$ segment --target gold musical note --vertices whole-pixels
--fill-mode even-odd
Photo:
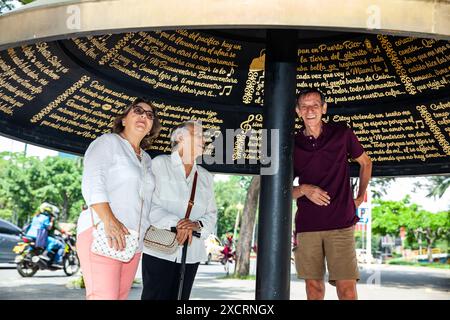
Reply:
[[[218,94],[220,95],[224,95],[224,93],[227,97],[228,96],[230,95],[232,90],[232,86],[230,85],[226,86],[224,86],[223,90]]]
[[[258,78],[258,83],[263,83],[264,81],[264,73],[262,76],[261,74]]]
[[[418,129],[419,128],[419,124],[420,124],[420,128],[423,129],[425,127],[423,121],[424,120],[416,120],[415,122],[416,124],[415,129]]]
[[[227,73],[227,77],[229,77],[234,74],[234,69],[232,66],[231,69],[229,73]]]
[[[240,124],[242,125],[240,126],[243,131],[244,134],[253,127],[249,124],[255,119],[255,115],[249,115],[248,119]]]

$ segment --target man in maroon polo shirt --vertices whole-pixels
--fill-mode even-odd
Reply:
[[[328,111],[324,95],[316,89],[307,89],[298,96],[296,109],[297,115],[303,119],[304,125],[295,137],[294,158],[294,176],[299,178],[299,186],[293,188],[293,198],[297,200],[296,228],[297,244],[295,259],[298,277],[306,280],[307,299],[323,299],[325,294],[324,274],[326,260],[330,284],[335,285],[339,299],[357,299],[356,283],[359,278],[355,249],[354,226],[359,220],[356,214],[356,209],[362,202],[371,176],[372,168],[371,160],[365,152],[352,130],[344,124],[324,123],[321,118]],[[353,199],[349,174],[349,158],[354,159],[360,165],[358,197]]]

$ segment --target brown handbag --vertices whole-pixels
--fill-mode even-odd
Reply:
[[[176,232],[169,230],[158,228],[152,225],[150,225],[146,232],[143,240],[146,247],[153,250],[166,254],[170,255],[176,252],[178,247],[178,243],[176,239]],[[189,218],[192,208],[194,205],[194,201],[196,189],[198,173],[195,172],[193,184],[190,198],[186,212],[185,219]]]

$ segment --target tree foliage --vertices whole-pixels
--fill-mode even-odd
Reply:
[[[373,198],[376,199],[380,199],[387,194],[387,191],[393,182],[395,182],[395,178],[389,177],[375,177],[371,179],[370,184],[371,189]]]
[[[440,176],[431,176],[423,183],[418,183],[417,182],[416,187],[421,188],[425,188],[428,192],[427,197],[432,197],[436,199],[441,198],[450,186],[450,175],[442,175]]]
[[[10,11],[16,8],[16,4],[20,2],[21,4],[25,4],[35,1],[33,0],[19,0],[15,1],[13,0],[0,0],[0,14],[3,13]]]
[[[388,234],[398,236],[401,227],[405,227],[408,238],[417,241],[422,238],[427,244],[429,260],[432,261],[431,250],[433,245],[439,240],[449,240],[450,234],[450,215],[449,211],[445,211],[437,213],[432,213],[422,209],[419,205],[411,203],[408,195],[401,201],[387,201],[377,200],[374,202],[375,206],[372,212],[372,229],[375,234],[386,235]]]
[[[224,235],[227,231],[233,231],[235,224],[238,211],[242,211],[245,201],[247,190],[251,180],[251,177],[235,176],[231,176],[227,181],[216,181],[214,184],[215,195],[218,212],[217,229],[217,235],[220,237]]]
[[[48,157],[43,160],[33,157],[26,157],[21,153],[14,153],[4,152],[0,154],[0,217],[5,218],[19,225],[26,224],[42,202],[49,202],[59,207],[61,212],[60,221],[74,222],[77,218],[83,201],[81,191],[81,184],[82,168],[81,161],[66,158],[56,157]]]

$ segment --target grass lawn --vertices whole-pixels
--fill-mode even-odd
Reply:
[[[388,260],[388,264],[393,265],[404,265],[408,266],[427,267],[442,269],[445,269],[450,270],[450,264],[440,263],[423,263],[415,262],[405,261],[401,259],[393,259],[389,261]]]

